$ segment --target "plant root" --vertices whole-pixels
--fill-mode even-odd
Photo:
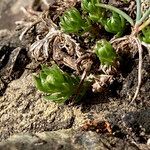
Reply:
[[[143,51],[141,43],[139,39],[135,37],[134,38],[135,42],[136,41],[138,47],[139,57],[138,73],[138,84],[134,95],[131,102],[130,101],[129,105],[133,103],[135,99],[136,99],[140,89],[142,78],[142,53]]]
[[[130,103],[129,104],[129,105],[133,103],[135,99],[136,99],[140,89],[142,78],[142,51],[143,53],[142,45],[143,45],[148,49],[149,55],[150,57],[150,48],[149,44],[147,44],[143,42],[141,42],[138,38],[133,35],[130,35],[128,38],[127,36],[115,39],[114,39],[110,41],[112,45],[114,42],[117,42],[128,39],[129,37],[131,42],[133,38],[134,42],[135,40],[138,49],[139,57],[138,72],[138,82],[135,93]]]

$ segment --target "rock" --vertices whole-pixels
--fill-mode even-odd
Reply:
[[[135,126],[136,127],[139,127],[144,128],[144,129],[146,133],[150,133],[150,110],[149,108],[144,110],[132,112],[127,113],[123,118],[123,120],[127,127],[128,126],[130,128],[134,129],[132,130],[136,130]]]
[[[4,141],[0,143],[0,149],[3,150],[111,150],[141,150],[143,149],[139,149],[136,145],[117,138],[113,138],[113,137],[109,135],[105,136],[89,131],[88,132],[84,132],[67,129],[63,129],[65,130],[60,130],[56,131],[46,132],[35,134],[23,134],[15,135]]]
[[[20,8],[23,7],[25,7],[31,4],[32,4],[33,0],[25,0],[27,1],[21,0],[1,0],[0,3],[0,29],[7,29],[12,30],[14,29],[16,25],[15,26],[15,21],[17,21],[21,20],[21,19],[24,15],[21,10]]]

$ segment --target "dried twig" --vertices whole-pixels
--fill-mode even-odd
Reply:
[[[40,20],[38,20],[32,23],[28,26],[26,27],[24,31],[23,31],[19,37],[19,40],[22,40],[25,34],[34,26],[40,22],[42,21]]]

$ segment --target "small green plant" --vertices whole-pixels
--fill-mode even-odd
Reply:
[[[142,41],[144,41],[146,43],[150,44],[150,26],[145,27],[142,31],[142,33],[140,37]]]
[[[46,67],[47,66],[42,66],[42,70],[39,75],[40,76],[34,76],[35,81],[37,89],[38,89],[43,92],[47,94],[45,97],[46,99],[59,103],[63,103],[67,100],[74,94],[76,94],[76,91],[79,84],[80,80],[78,77],[72,76],[69,75],[58,68],[58,66],[54,65],[50,68]],[[85,93],[85,89],[84,87],[81,93],[77,98],[76,100],[80,100]]]
[[[99,4],[100,0],[82,0],[81,3],[81,7],[84,11],[88,12],[89,16],[89,17],[92,21],[99,22],[99,23],[103,22],[103,21],[105,14],[105,10],[102,8],[97,7],[95,4]]]
[[[72,7],[72,8],[66,11],[62,17],[60,17],[60,26],[63,31],[67,33],[77,33],[75,34],[83,33],[89,30],[91,25],[90,26],[90,22],[86,19],[82,19],[82,16],[81,16],[79,11],[76,8]]]
[[[121,36],[124,30],[126,25],[126,21],[125,20],[122,16],[117,13],[113,11],[112,10],[112,15],[109,19],[108,17],[104,24],[104,27],[106,31],[114,34],[118,37]]]
[[[94,48],[94,50],[100,61],[102,65],[109,66],[107,67],[112,66],[115,64],[117,57],[117,56],[112,46],[109,42],[104,39],[103,39],[99,41],[98,40]]]
[[[79,12],[75,7],[74,9],[74,7],[66,11],[62,17],[60,19],[60,26],[63,31],[67,33],[81,33],[88,32],[91,28],[91,24],[90,22],[92,21],[96,23],[100,23],[104,27],[106,31],[118,35],[116,36],[121,36],[125,28],[126,22],[123,16],[119,14],[112,10],[109,11],[112,11],[112,15],[111,17],[107,17],[111,14],[106,9],[98,6],[101,4],[99,0],[82,0],[81,3],[81,9],[89,15],[83,19],[82,15]]]
[[[134,28],[133,33],[136,34],[140,32],[138,31],[140,31],[150,24],[150,17],[149,19],[150,12],[150,8],[148,8],[142,15],[141,8],[141,0],[136,0],[137,8],[136,16],[136,20],[134,21],[131,17],[121,10],[113,6],[106,4],[98,3],[100,4],[94,4],[97,6],[101,8],[104,8],[108,10],[113,11],[117,13],[126,19],[131,25]]]
[[[131,17],[121,10],[113,6],[105,4],[100,3],[95,5],[98,6],[98,7],[107,9],[113,11],[117,13],[126,19],[131,25],[133,30],[132,31],[131,36],[130,34],[130,39],[134,40],[136,43],[138,48],[139,54],[139,60],[138,77],[138,84],[136,90],[136,91],[132,100],[131,103],[135,100],[139,92],[142,80],[142,49],[142,45],[144,45],[148,50],[149,48],[147,44],[142,43],[139,39],[141,33],[139,32],[142,31],[144,37],[142,39],[143,41],[148,42],[149,42],[149,34],[147,32],[147,27],[149,28],[150,21],[150,7],[148,7],[148,9],[143,12],[141,10],[141,0],[136,0],[136,20],[134,21]],[[149,30],[148,28],[148,32]],[[118,38],[117,40],[119,40]]]
[[[138,82],[137,89],[133,98],[132,102],[136,98],[140,88],[142,82],[141,78],[142,74],[142,45],[146,47],[149,51],[149,44],[145,44],[150,42],[150,7],[146,8],[142,13],[141,4],[142,4],[141,0],[136,0],[136,20],[133,19],[127,14],[121,10],[111,5],[101,3],[101,0],[82,0],[81,2],[82,14],[74,7],[66,11],[62,17],[60,17],[60,24],[61,30],[67,33],[74,33],[80,35],[83,33],[90,31],[94,31],[99,32],[98,27],[100,30],[103,25],[106,31],[117,35],[120,37],[125,27],[125,21],[129,22],[131,26],[131,34],[118,39],[112,38],[111,43],[117,42],[125,40],[131,44],[131,40],[136,43],[136,47],[139,52]],[[85,81],[87,76],[90,72],[90,69],[94,68],[93,66],[94,62],[94,58],[93,54],[90,50],[91,43],[95,40],[91,39],[87,41],[87,39],[83,40],[86,42],[85,46],[81,46],[81,49],[77,47],[79,45],[74,39],[71,39],[71,36],[66,36],[68,35],[62,33],[63,37],[69,37],[72,45],[72,47],[69,45],[70,43],[68,40],[64,41],[65,47],[60,47],[60,50],[69,46],[70,47],[74,49],[69,53],[69,48],[63,53],[66,53],[73,57],[73,61],[77,62],[76,70],[78,74],[82,73],[81,79],[72,75],[72,76],[66,73],[61,70],[55,65],[49,68],[42,66],[42,70],[38,76],[34,76],[36,87],[41,91],[48,94],[44,97],[55,102],[62,103],[69,99],[73,97],[75,98],[72,100],[80,100],[85,93],[87,89],[88,85]],[[113,48],[109,42],[105,40],[101,40],[96,43],[94,50],[101,63],[101,70],[108,76],[105,79],[106,83],[110,77],[109,75],[115,71],[117,72],[117,65],[119,65],[118,58]],[[31,45],[29,50],[32,55],[40,54],[34,51],[43,47],[40,51],[48,61],[49,53],[49,44],[61,33],[58,29],[57,25],[49,18],[48,20],[43,16],[32,22],[32,25],[26,28],[20,36],[20,39],[33,27],[37,24],[43,22],[43,18],[46,23],[50,21],[51,23],[48,34],[43,39],[39,39],[39,35],[37,35],[37,40]],[[94,83],[99,86],[103,85],[104,78],[101,78],[100,84],[96,82]],[[85,53],[81,51],[86,47],[89,48]],[[93,82],[94,77],[91,77],[89,82]],[[96,30],[90,30],[92,25]],[[53,51],[52,55],[55,55],[55,51],[53,46]],[[140,35],[143,42],[139,41]],[[120,0],[122,1],[129,2],[129,0]],[[33,56],[38,60],[37,58],[41,56]],[[74,44],[78,45],[74,48]],[[112,16],[109,16],[111,12]],[[85,34],[86,36],[91,34]],[[75,55],[71,54],[75,52]],[[62,61],[63,65],[65,63]],[[44,16],[48,17],[47,15]]]

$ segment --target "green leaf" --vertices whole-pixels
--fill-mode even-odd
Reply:
[[[89,17],[92,21],[101,23],[101,19],[102,21],[105,16],[105,9],[101,8],[96,6],[97,3],[98,5],[100,1],[98,0],[82,0],[81,2],[81,6],[83,10],[89,13]]]
[[[46,92],[44,93],[49,93],[49,90],[42,85],[41,80],[41,79],[35,76],[33,76],[34,78],[35,83],[36,87],[37,88],[41,91]]]
[[[142,40],[143,41],[146,43],[150,44],[150,26],[145,27],[142,31],[142,33],[140,37]]]
[[[45,66],[42,66],[42,70],[39,75],[39,77],[34,76],[36,87],[41,91],[42,91],[46,93],[46,99],[48,99],[58,103],[63,102],[63,103],[68,99],[74,94],[75,94],[77,88],[80,82],[80,80],[79,78],[74,76],[70,76],[70,75],[62,71],[58,66],[54,65],[49,68]]]
[[[89,24],[91,23],[86,20],[87,19],[82,19],[82,16],[81,16],[79,11],[75,8],[73,7],[71,8],[65,12],[63,16],[61,17],[60,18],[60,24],[61,30],[65,31],[63,32],[72,33],[81,33],[85,31],[92,25]]]
[[[53,95],[45,96],[44,97],[45,99],[50,100],[54,102],[60,103],[64,103],[68,98],[69,97],[62,97],[61,95],[57,94],[51,94]]]
[[[115,34],[119,36],[121,36],[121,35],[123,32],[125,28],[125,19],[120,15],[114,12],[112,12],[112,16],[109,18],[107,20],[104,26],[105,30],[108,32]]]
[[[97,41],[95,48],[94,46],[94,50],[96,54],[99,58],[102,65],[105,65],[110,66],[114,64],[117,58],[117,56],[113,48],[109,42],[104,39],[103,39],[99,41]]]

